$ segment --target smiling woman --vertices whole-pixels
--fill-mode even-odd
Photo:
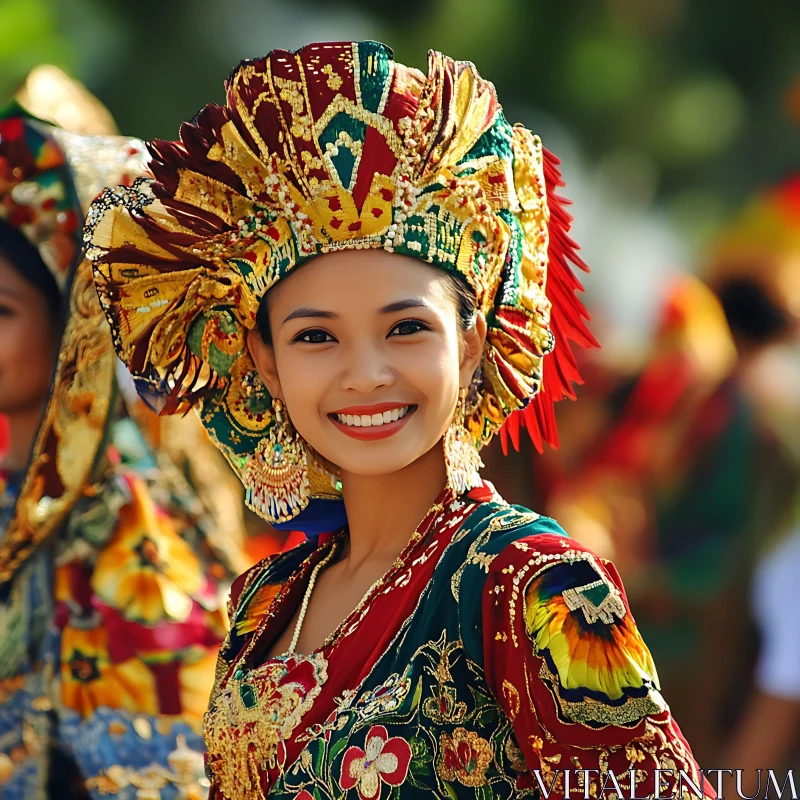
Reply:
[[[393,475],[423,458],[444,463],[443,451],[439,445],[452,420],[460,389],[468,387],[479,364],[486,334],[486,324],[482,315],[463,331],[451,287],[453,277],[418,260],[379,250],[330,253],[316,258],[275,286],[261,302],[269,309],[268,346],[259,327],[253,330],[248,339],[250,351],[272,397],[284,401],[294,427],[313,451],[335,466],[339,479],[348,490],[360,476]]]
[[[497,434],[516,443],[524,427],[538,446],[557,443],[553,407],[578,379],[570,342],[592,347],[570,262],[582,267],[568,234],[570,220],[557,194],[558,162],[531,132],[506,122],[492,86],[471,65],[431,52],[428,75],[394,62],[389,47],[373,42],[323,43],[242,63],[228,81],[226,106],[209,106],[181,130],[181,141],[151,143],[153,179],[104,193],[93,206],[86,244],[117,347],[144,397],[164,414],[194,406],[247,487],[250,505],[272,522],[308,532],[308,541],[251,569],[234,584],[231,599],[232,629],[223,647],[205,726],[212,796],[219,800],[413,797],[508,798],[550,790],[559,796],[607,796],[604,772],[613,769],[627,796],[648,796],[677,787],[679,769],[702,787],[697,765],[659,692],[655,667],[632,619],[617,572],[567,536],[554,520],[506,503],[479,476],[479,450]],[[570,784],[565,768],[587,772]]]

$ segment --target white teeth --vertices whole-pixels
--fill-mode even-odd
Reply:
[[[399,420],[405,416],[409,410],[408,406],[403,407],[371,415],[345,415],[337,414],[336,419],[342,424],[355,427],[369,427],[378,426]]]

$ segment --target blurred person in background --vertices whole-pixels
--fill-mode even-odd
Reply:
[[[538,480],[549,510],[575,531],[575,536],[618,564],[643,633],[658,663],[665,694],[705,766],[747,766],[725,759],[732,725],[740,716],[758,646],[748,606],[754,564],[767,545],[787,531],[797,485],[797,379],[792,379],[791,359],[775,358],[776,353],[794,352],[800,275],[797,258],[798,211],[796,181],[760,198],[743,218],[735,220],[708,260],[704,282],[690,276],[677,279],[666,299],[651,356],[643,369],[632,377],[600,367],[605,380],[590,388],[590,414],[580,420],[575,412],[566,417],[567,440],[576,429],[569,465],[550,455]],[[771,397],[783,398],[782,407],[764,401]]]
[[[47,124],[13,105],[0,115],[0,412],[7,416],[9,440],[0,468],[0,794],[4,800],[114,796],[195,797],[204,796],[200,723],[213,678],[216,654],[227,625],[221,598],[231,573],[225,543],[217,543],[212,519],[163,455],[153,451],[119,397],[116,354],[79,242],[86,207],[102,187],[145,175],[143,144],[127,137],[78,135]],[[83,108],[80,95],[71,107]]]
[[[493,87],[471,64],[430,51],[428,75],[394,61],[390,48],[372,41],[316,44],[244,62],[229,76],[225,106],[209,105],[181,129],[181,140],[151,142],[153,180],[104,192],[93,204],[87,236],[97,284],[119,350],[142,396],[167,415],[194,406],[248,489],[248,503],[270,521],[312,533],[302,545],[253,567],[234,584],[232,630],[224,644],[204,730],[214,799],[412,796],[508,798],[538,791],[534,771],[560,796],[568,784],[564,769],[593,769],[594,775],[572,776],[570,795],[612,796],[601,770],[616,769],[620,783],[640,797],[653,795],[660,767],[681,768],[703,785],[691,752],[660,695],[655,669],[632,619],[615,569],[569,538],[554,521],[505,502],[480,476],[479,449],[504,428],[513,441],[525,428],[536,443],[556,441],[553,406],[578,378],[571,344],[592,345],[571,264],[580,266],[561,199],[558,162],[529,130],[507,124]]]
[[[753,199],[724,237],[714,255],[710,277],[726,311],[741,359],[741,385],[753,404],[761,431],[800,462],[800,255],[800,173]],[[764,524],[760,531],[758,559],[750,591],[751,611],[759,636],[754,678],[740,719],[728,747],[724,764],[745,769],[745,790],[749,795],[759,789],[756,770],[797,768],[800,763],[800,598],[797,584],[800,573],[800,486],[795,472],[788,484],[773,462],[765,479],[775,482],[786,502],[775,503],[775,492],[766,498],[775,505],[762,507]]]

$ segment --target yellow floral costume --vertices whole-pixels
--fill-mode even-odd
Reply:
[[[0,221],[21,231],[54,279],[68,310],[47,406],[27,471],[21,474],[0,473],[0,796],[7,800],[81,796],[133,798],[139,788],[180,787],[205,793],[199,727],[213,680],[217,649],[226,629],[221,593],[231,575],[225,542],[215,543],[212,519],[165,457],[152,451],[120,401],[116,376],[117,360],[92,281],[90,264],[82,258],[78,244],[85,207],[103,186],[145,175],[143,144],[123,137],[84,136],[57,129],[13,106],[0,115]]]

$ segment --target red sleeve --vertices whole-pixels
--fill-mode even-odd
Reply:
[[[716,797],[698,768],[690,749],[659,692],[657,675],[649,652],[636,627],[617,572],[612,565],[597,558],[573,540],[563,536],[542,534],[523,538],[505,547],[492,561],[481,601],[487,683],[513,725],[515,736],[531,774],[523,776],[545,796],[574,798],[623,796],[640,798],[657,796],[658,781],[663,798],[685,791],[685,797]]]

